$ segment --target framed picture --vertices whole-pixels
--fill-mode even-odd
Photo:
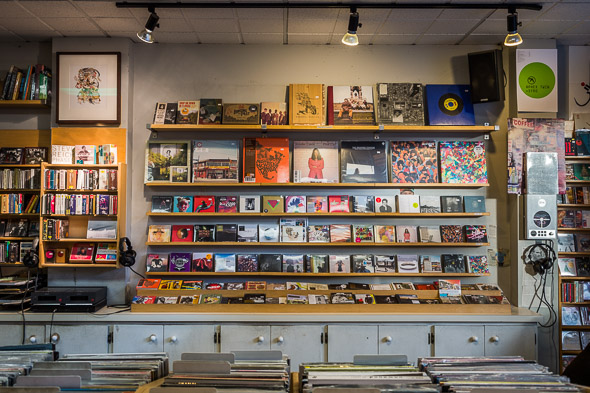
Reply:
[[[104,125],[121,124],[121,85],[120,70],[121,52],[58,52],[56,60],[57,64],[57,95],[56,122],[62,124],[81,124]]]

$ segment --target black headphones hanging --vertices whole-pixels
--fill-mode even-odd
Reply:
[[[32,268],[37,267],[39,263],[38,251],[39,247],[39,240],[40,239],[36,238],[33,241],[33,245],[31,249],[26,252],[23,256],[22,262],[25,267]]]
[[[527,272],[533,276],[537,274],[543,275],[552,269],[556,259],[556,255],[555,252],[551,246],[543,243],[537,243],[539,244],[534,244],[528,247],[528,251],[526,254],[525,264],[527,265]],[[542,253],[542,256],[539,257],[538,253]]]
[[[130,267],[134,265],[136,256],[136,251],[133,250],[130,239],[126,237],[122,237],[119,241],[119,262],[122,266],[126,267]]]

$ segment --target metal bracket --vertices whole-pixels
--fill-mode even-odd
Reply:
[[[153,130],[151,130],[149,139],[152,140],[158,139],[158,132]]]
[[[267,135],[268,130],[267,125],[268,124],[261,124],[261,131],[263,135],[263,137],[266,137]]]
[[[373,136],[375,140],[379,140],[380,139],[380,135],[384,130],[384,126],[383,124],[379,124],[378,127],[379,128],[375,131]]]
[[[483,133],[483,139],[486,140],[490,140],[490,135],[489,133],[485,133],[484,135]]]

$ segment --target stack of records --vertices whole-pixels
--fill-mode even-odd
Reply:
[[[41,286],[37,285],[41,282],[37,279],[33,279],[17,277],[4,277],[0,279],[0,308],[5,309],[22,309],[20,308],[28,309],[30,304],[31,296],[31,292]]]
[[[0,347],[0,363],[2,366],[0,369],[0,386],[13,386],[16,382],[18,377],[29,375],[33,367],[34,362],[45,361],[52,361],[56,355],[52,344],[41,344],[39,345],[25,345]]]
[[[451,357],[423,358],[419,360],[420,367],[437,383],[442,386],[443,391],[456,392],[469,392],[477,390],[493,388],[499,391],[529,390],[540,391],[582,392],[582,390],[570,383],[567,377],[552,374],[546,367],[518,356],[499,356],[495,357],[465,357],[455,358]]]

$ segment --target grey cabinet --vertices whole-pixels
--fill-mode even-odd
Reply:
[[[26,324],[23,330],[23,325],[17,324],[19,325],[5,325],[1,327],[2,331],[0,335],[0,346],[4,346],[19,345],[23,344],[23,333],[24,335],[24,344],[39,344],[44,343],[46,339],[45,334],[45,325],[36,325]]]
[[[82,324],[70,325],[61,324],[55,325],[46,325],[47,342],[52,342],[56,344],[56,349],[61,355],[67,354],[98,353],[109,353],[109,348],[108,340],[109,330],[108,325],[86,325]]]
[[[483,325],[441,325],[433,327],[434,335],[434,356],[483,356],[485,353],[485,330]]]
[[[327,351],[328,353],[327,362],[352,362],[354,355],[364,354],[371,355],[378,354],[378,326],[374,325],[327,325],[328,340]]]
[[[537,360],[537,347],[536,342],[537,328],[533,325],[485,325],[485,356],[508,355],[519,355],[528,360]]]
[[[303,362],[320,362],[324,361],[324,346],[322,336],[324,328],[323,325],[287,325],[285,326],[271,326],[271,350],[281,350],[283,354],[289,355],[291,362],[291,371],[298,371],[299,364]]]
[[[164,330],[163,325],[113,325],[113,353],[150,352],[163,352]]]
[[[270,326],[256,325],[222,325],[220,328],[220,352],[243,351],[270,350],[271,343]]]
[[[407,355],[409,363],[416,364],[418,358],[431,356],[431,346],[430,331],[431,327],[428,325],[380,325],[378,329],[379,333],[378,342],[378,354],[398,354]]]
[[[163,350],[168,353],[171,361],[180,360],[182,353],[189,352],[217,352],[217,346],[214,341],[214,337],[216,332],[216,325],[165,325],[162,338],[163,346]]]

